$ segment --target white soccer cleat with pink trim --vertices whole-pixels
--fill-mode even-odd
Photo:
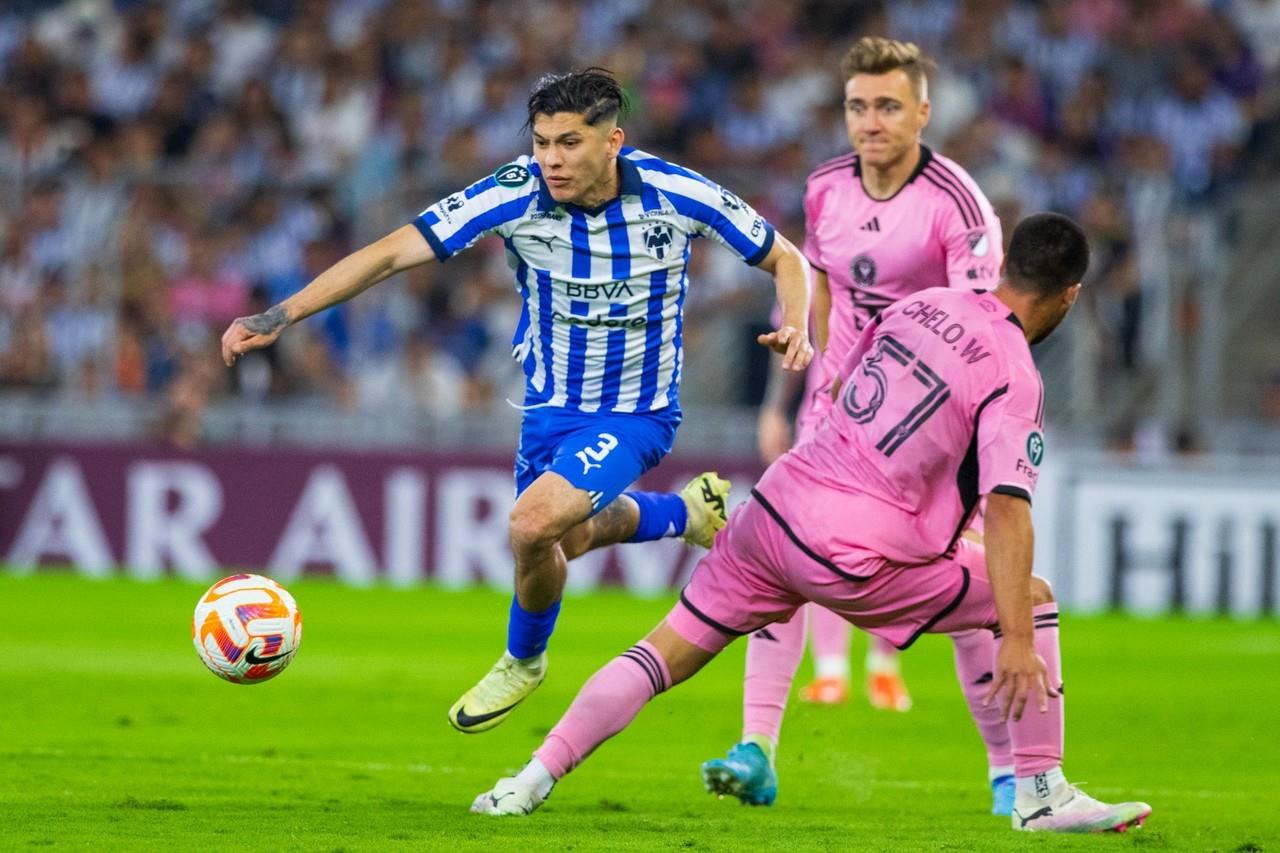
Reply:
[[[1128,802],[1116,804],[1103,803],[1089,796],[1071,784],[1063,783],[1047,797],[1041,798],[1020,793],[1016,798],[1012,814],[1012,826],[1014,830],[1069,833],[1124,832],[1132,827],[1140,827],[1153,810],[1148,804],[1140,802]]]

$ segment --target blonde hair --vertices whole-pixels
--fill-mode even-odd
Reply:
[[[859,74],[881,75],[900,69],[907,75],[919,99],[923,101],[927,94],[927,70],[934,65],[914,43],[873,36],[868,36],[860,39],[849,49],[841,63],[841,69],[846,81]]]

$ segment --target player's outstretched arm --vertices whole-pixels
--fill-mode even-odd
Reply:
[[[758,342],[783,355],[782,367],[786,370],[803,371],[812,360],[813,352],[808,335],[809,289],[808,285],[809,265],[800,250],[778,233],[768,254],[758,266],[774,276],[782,319],[779,328],[772,332],[758,336]]]
[[[1033,631],[1032,570],[1034,538],[1029,502],[1022,497],[993,493],[987,499],[985,530],[987,568],[1003,640],[997,656],[995,677],[984,703],[988,703],[1005,691],[1004,718],[1020,719],[1027,701],[1034,699],[1041,713],[1047,711],[1049,697],[1059,695],[1049,681],[1046,665],[1034,649]]]
[[[229,367],[244,353],[267,346],[274,342],[285,328],[322,310],[352,298],[372,286],[401,271],[436,259],[432,248],[414,225],[407,225],[345,257],[317,277],[301,290],[262,313],[234,320],[221,338],[222,359]]]

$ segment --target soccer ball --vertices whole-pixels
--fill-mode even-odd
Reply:
[[[231,682],[253,684],[268,680],[282,672],[292,659],[300,644],[302,632],[302,617],[293,598],[281,585],[270,579],[256,574],[236,574],[218,581],[201,597],[195,609],[192,626],[192,641],[201,660],[215,675]]]

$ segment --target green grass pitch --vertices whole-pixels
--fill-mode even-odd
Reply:
[[[319,580],[291,584],[305,618],[304,644],[288,672],[264,685],[238,686],[220,682],[200,665],[189,640],[190,614],[203,587],[177,582],[92,581],[56,574],[21,577],[0,573],[0,849],[333,850],[1119,850],[1280,851],[1280,625],[1204,619],[1063,618],[1068,723],[1066,772],[1100,798],[1145,798],[1156,810],[1144,829],[1122,836],[1042,837],[1013,834],[1005,819],[990,817],[983,754],[953,679],[949,642],[927,637],[903,659],[917,708],[904,716],[871,711],[858,695],[846,708],[813,708],[793,703],[784,728],[779,802],[772,809],[750,809],[705,795],[696,772],[699,761],[722,753],[738,736],[743,645],[738,643],[694,680],[665,695],[558,787],[546,807],[527,819],[494,819],[467,814],[471,798],[524,761],[590,673],[645,633],[669,609],[671,599],[641,600],[610,592],[568,599],[552,647],[549,680],[503,727],[468,737],[449,729],[444,712],[501,652],[507,597],[491,591],[349,589]]]

